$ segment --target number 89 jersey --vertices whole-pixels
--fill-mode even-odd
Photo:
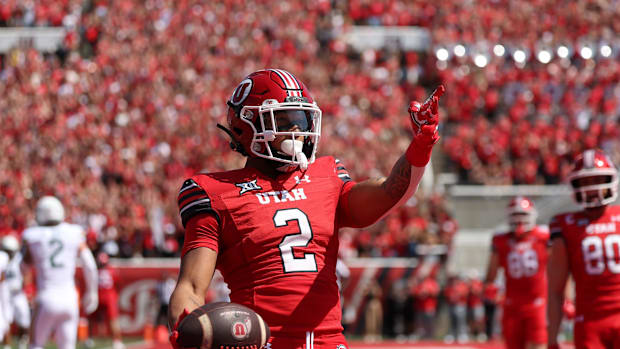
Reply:
[[[345,169],[333,157],[321,157],[304,172],[298,171],[280,174],[275,180],[252,168],[224,172],[196,175],[185,181],[179,195],[179,209],[184,226],[193,217],[205,212],[216,216],[218,229],[207,233],[198,233],[187,230],[183,253],[197,247],[208,247],[218,252],[217,265],[231,291],[231,301],[245,305],[257,311],[267,322],[274,336],[304,336],[306,331],[329,334],[342,332],[341,315],[335,270],[338,252],[338,228],[343,217],[339,210],[347,191],[353,184]]]
[[[620,311],[620,206],[608,206],[604,214],[595,220],[591,220],[581,212],[560,214],[552,218],[550,225],[552,237],[560,237],[564,240],[569,260],[570,271],[575,281],[576,298],[575,303],[577,316],[586,316],[606,311]]]
[[[504,270],[506,282],[505,307],[514,310],[524,311],[542,309],[546,306],[547,288],[546,266],[548,255],[547,249],[549,237],[549,232],[542,227],[537,226],[520,240],[515,239],[511,233],[507,233],[495,235],[492,242],[493,249],[499,256],[500,264]]]

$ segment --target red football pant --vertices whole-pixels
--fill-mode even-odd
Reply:
[[[320,335],[315,337],[312,332],[307,332],[304,339],[303,336],[295,337],[271,337],[267,342],[271,344],[270,349],[348,349],[349,347],[343,334]]]
[[[527,343],[542,344],[547,344],[546,307],[540,308],[534,311],[523,311],[508,309],[504,309],[502,324],[502,332],[508,349],[525,349]]]
[[[602,316],[598,316],[594,319],[579,319],[579,315],[575,320],[574,331],[574,344],[576,349],[603,349],[620,348],[620,313],[613,313]]]

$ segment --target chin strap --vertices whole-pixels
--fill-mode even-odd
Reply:
[[[227,128],[218,123],[217,127],[223,131],[231,138],[231,142],[229,144],[232,150],[236,151],[245,156],[247,156],[248,155],[244,149],[239,141],[237,141],[232,132]]]

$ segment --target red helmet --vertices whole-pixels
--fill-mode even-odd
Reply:
[[[508,220],[510,231],[518,238],[522,237],[528,232],[534,229],[538,214],[533,202],[529,198],[522,196],[516,196],[509,202],[507,210],[508,210]]]
[[[232,137],[231,147],[242,154],[247,156],[264,158],[275,161],[279,170],[293,170],[299,166],[304,169],[315,160],[315,155],[320,137],[320,130],[322,113],[303,83],[287,71],[276,69],[259,70],[250,74],[236,87],[227,103],[229,107],[227,117],[229,129],[228,133]],[[281,149],[274,148],[271,143],[278,136],[284,136],[288,138],[282,142]],[[303,141],[297,140],[300,136],[304,136]]]
[[[580,154],[575,158],[573,170],[569,175],[568,179],[573,189],[575,201],[584,208],[593,207],[598,207],[610,204],[615,201],[618,195],[618,172],[611,160],[601,150],[595,149],[589,149]]]

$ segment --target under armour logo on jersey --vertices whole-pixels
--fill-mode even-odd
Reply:
[[[241,188],[239,195],[241,195],[247,192],[252,191],[258,190],[262,190],[262,188],[257,184],[257,180],[256,179],[251,181],[242,183],[237,183],[234,185],[240,188]]]
[[[305,175],[304,177],[300,179],[299,176],[296,176],[294,177],[297,184],[300,184],[302,182],[310,183],[311,182],[308,175]]]

